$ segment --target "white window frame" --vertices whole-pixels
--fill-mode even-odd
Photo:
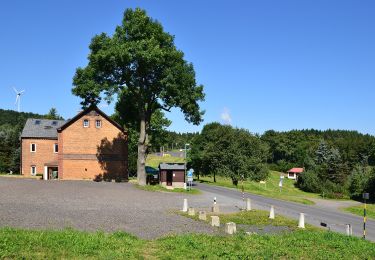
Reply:
[[[96,128],[101,128],[102,126],[102,121],[100,120],[96,120],[95,123]],[[99,122],[99,126],[98,124]]]
[[[90,124],[90,121],[88,119],[84,119],[83,122],[83,126],[84,128],[88,128]],[[86,124],[87,121],[87,126]]]
[[[36,176],[37,172],[36,170],[36,166],[34,165],[32,165],[30,169],[30,172],[32,176]]]
[[[30,152],[36,152],[36,143],[30,143]],[[34,151],[32,148],[34,144]]]
[[[54,143],[54,145],[53,145],[53,151],[54,151],[54,153],[58,153],[58,143]],[[57,149],[56,149],[57,146]],[[56,151],[57,150],[57,151]]]

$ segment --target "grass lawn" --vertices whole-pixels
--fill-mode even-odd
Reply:
[[[356,215],[363,216],[364,208],[364,204],[356,206],[345,208],[344,207],[344,211],[346,211]],[[367,208],[366,213],[367,217],[374,219],[375,219],[375,204],[367,204]]]
[[[82,232],[73,230],[49,231],[24,230],[9,228],[0,228],[0,258],[11,259],[107,259],[255,259],[375,259],[375,247],[373,243],[354,237],[349,237],[331,232],[301,230],[281,235],[248,235],[241,233],[231,236],[217,236],[197,234],[191,234],[170,236],[154,240],[143,240],[122,232],[107,234],[99,232],[95,233]]]
[[[210,216],[214,215],[215,216],[219,216],[221,224],[232,222],[237,223],[235,224],[255,225],[259,227],[271,225],[272,226],[285,226],[297,231],[298,221],[296,220],[285,217],[276,214],[274,219],[269,219],[269,211],[259,210],[252,210],[250,211],[243,211],[235,213],[217,213],[207,212],[207,222],[209,223],[211,220]],[[198,213],[194,216],[189,216],[187,213],[177,212],[181,215],[198,220]],[[319,230],[319,229],[310,225],[306,224],[306,229],[311,230]]]
[[[191,190],[186,190],[182,188],[180,188],[168,189],[160,185],[147,185],[143,186],[136,184],[135,184],[137,188],[141,189],[142,190],[154,192],[174,192],[190,194],[201,194],[201,191],[197,189],[192,188]]]
[[[184,162],[184,158],[179,157],[175,157],[168,155],[167,155],[163,157],[154,155],[155,154],[151,154],[147,156],[146,165],[146,166],[150,166],[154,168],[158,168],[159,164],[162,163],[182,163]]]
[[[265,184],[261,184],[257,182],[251,181],[244,181],[244,190],[251,193],[262,195],[273,198],[301,203],[306,204],[314,204],[313,200],[309,200],[309,198],[321,198],[319,194],[305,192],[299,189],[294,186],[295,181],[290,179],[284,178],[282,190],[281,193],[279,187],[280,173],[271,170],[270,175]],[[233,188],[236,188],[232,183],[231,179],[218,176],[216,178],[216,183],[213,182],[213,177],[202,176],[199,181],[210,184],[215,185]],[[241,183],[240,181],[237,188],[241,190]]]

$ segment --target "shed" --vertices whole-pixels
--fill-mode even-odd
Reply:
[[[304,172],[304,168],[294,168],[290,169],[287,173],[288,173],[288,179],[292,179],[296,180],[297,179],[299,174],[303,172]]]
[[[185,164],[183,163],[161,163],[159,166],[159,170],[160,176],[159,180],[161,185],[166,187],[175,188],[184,188],[185,184]]]

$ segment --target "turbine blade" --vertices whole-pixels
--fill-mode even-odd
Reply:
[[[18,93],[21,94],[25,92],[25,90],[23,90]]]
[[[17,95],[18,93],[18,92],[14,86],[13,88],[16,93]]]
[[[15,103],[16,105],[19,99],[19,95],[18,96],[17,94]]]

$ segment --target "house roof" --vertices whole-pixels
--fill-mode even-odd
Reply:
[[[66,121],[64,120],[59,120],[39,119],[29,118],[26,122],[22,132],[21,134],[21,138],[40,138],[57,139],[57,128],[61,127]]]
[[[159,166],[160,170],[185,170],[185,164],[181,163],[161,163]]]
[[[293,173],[302,173],[304,170],[304,168],[293,168],[289,170],[288,173],[290,172]]]
[[[76,116],[71,119],[67,121],[56,130],[59,132],[60,132],[71,125],[72,124],[83,116],[87,114],[88,112],[95,111],[103,117],[120,130],[125,133],[127,132],[118,124],[118,123],[113,120],[96,106],[94,105],[92,105],[90,106],[76,115]]]

